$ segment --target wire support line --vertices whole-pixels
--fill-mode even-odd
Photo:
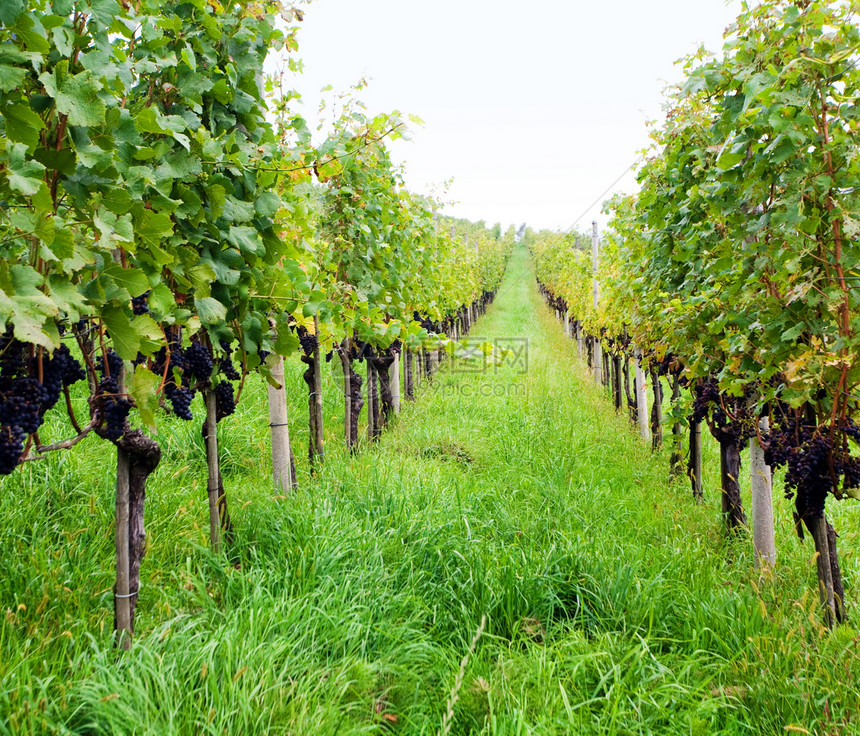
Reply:
[[[566,231],[567,234],[571,233],[576,226],[582,219],[595,205],[599,204],[605,195],[611,191],[626,174],[637,166],[640,162],[644,160],[644,156],[639,156],[634,162],[625,169],[582,213]]]

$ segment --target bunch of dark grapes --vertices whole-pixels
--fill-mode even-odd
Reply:
[[[193,417],[190,406],[194,396],[194,392],[190,388],[184,387],[173,387],[169,392],[165,385],[165,393],[171,403],[174,414],[179,418],[189,422]]]
[[[718,382],[715,378],[699,379],[693,390],[694,397],[691,420],[695,422],[706,421],[713,435],[720,441],[732,441],[739,449],[748,440],[756,434],[757,418],[749,409],[750,388],[745,395],[738,397],[721,394]]]
[[[7,475],[11,473],[18,464],[23,452],[26,435],[25,431],[18,425],[4,425],[0,429],[0,475]]]
[[[170,357],[171,367],[184,371],[187,367],[187,363],[184,350],[179,339],[172,339],[169,343]]]
[[[98,388],[103,416],[103,428],[101,433],[107,440],[116,441],[125,433],[127,418],[131,410],[132,405],[128,398],[120,395],[118,384],[114,377],[105,377],[100,382]]]
[[[819,518],[823,515],[827,495],[836,491],[839,478],[844,477],[844,488],[856,487],[860,482],[860,466],[856,457],[852,457],[846,449],[834,449],[827,425],[817,426],[796,421],[783,423],[775,427],[763,438],[764,458],[766,463],[775,468],[786,467],[784,486],[786,498],[796,497],[795,502],[799,512],[811,518]]]
[[[148,291],[137,297],[133,297],[131,301],[133,314],[138,315],[149,314],[148,297],[150,292]]]
[[[434,325],[432,321],[427,317],[423,317],[417,312],[413,312],[413,320],[419,323],[421,327],[429,332],[434,332]]]
[[[231,356],[233,351],[229,343],[222,339],[219,344],[226,355],[220,360],[219,365],[220,370],[226,378],[232,381],[236,381],[241,379],[241,375],[236,369],[232,361]]]
[[[184,357],[187,371],[200,382],[208,382],[211,376],[213,368],[213,364],[212,355],[209,349],[200,343],[194,342],[185,351]]]
[[[69,386],[87,377],[81,365],[71,354],[67,345],[61,345],[50,358],[42,356],[42,383],[44,394],[41,411],[44,413],[51,409],[58,401],[64,386]]]
[[[235,402],[233,385],[227,381],[221,381],[214,389],[216,400],[216,418],[218,422],[225,417],[233,414],[235,410]]]
[[[193,418],[190,406],[194,393],[188,386],[188,379],[185,372],[186,364],[185,355],[177,338],[170,341],[169,365],[167,365],[168,353],[165,348],[160,349],[154,356],[153,367],[156,373],[162,375],[167,368],[167,374],[164,386],[164,396],[171,404],[174,414],[181,419],[189,421]],[[180,383],[176,384],[175,369],[180,371]]]
[[[71,355],[67,346],[63,345],[50,356],[43,354],[39,357],[30,357],[32,347],[15,339],[10,329],[0,337],[0,474],[9,474],[18,463],[23,452],[23,443],[27,436],[38,431],[44,420],[44,414],[58,402],[64,385],[70,385],[85,376],[80,364]],[[41,369],[42,382],[36,377]]]
[[[44,413],[51,409],[57,402],[61,396],[65,371],[65,363],[64,358],[57,350],[52,358],[48,359],[43,355],[43,364],[42,383],[44,396],[41,411]]]
[[[712,406],[719,406],[719,389],[717,381],[710,379],[698,381],[694,387],[693,392],[693,403],[691,419],[695,422],[702,422],[708,417],[709,411]]]
[[[860,445],[860,427],[850,418],[846,420],[846,421],[843,427],[843,431],[846,436],[851,438]]]
[[[113,349],[108,349],[107,354],[107,362],[105,365],[105,359],[100,355],[96,360],[95,367],[106,377],[117,378],[121,375],[123,364],[122,360]],[[104,366],[107,365],[107,370]]]
[[[79,381],[86,379],[86,372],[79,361],[72,356],[67,346],[63,345],[54,353],[54,358],[60,358],[62,367],[62,381],[64,386],[70,386]]]
[[[223,357],[219,363],[219,367],[224,376],[231,381],[237,381],[241,379],[241,375],[234,365],[232,361],[229,357]]]
[[[304,327],[300,326],[297,331],[303,353],[307,356],[311,356],[318,347],[318,341],[317,336],[308,332]]]
[[[20,376],[11,380],[0,404],[0,424],[20,427],[27,435],[32,434],[38,430],[43,421],[42,407],[46,398],[46,392],[37,379],[29,376]]]
[[[677,376],[681,374],[683,370],[683,367],[680,361],[675,354],[668,351],[657,364],[657,371],[659,376]]]

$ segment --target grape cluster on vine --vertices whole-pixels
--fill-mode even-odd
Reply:
[[[235,398],[233,385],[228,381],[220,381],[214,390],[216,401],[216,416],[218,421],[227,416],[232,415],[235,411]]]
[[[165,389],[165,394],[170,402],[175,415],[182,420],[189,421],[194,418],[190,406],[194,396],[194,391],[187,387],[183,386],[177,387],[173,386],[172,390],[168,390],[166,384]]]
[[[219,360],[219,369],[226,378],[232,381],[237,381],[241,379],[241,375],[234,365],[231,358],[233,350],[229,342],[225,340],[220,340],[220,346],[226,355]]]
[[[413,313],[413,320],[419,323],[422,328],[429,332],[435,332],[435,326],[431,319],[426,316],[421,316],[417,311]]]
[[[713,436],[720,442],[732,442],[740,449],[748,440],[756,434],[758,419],[750,409],[750,397],[754,388],[750,387],[746,393],[739,397],[721,393],[717,378],[710,377],[705,379],[698,379],[693,388],[693,401],[691,421],[696,422],[706,421]]]
[[[33,351],[33,346],[17,341],[8,330],[0,339],[0,474],[10,474],[20,460],[26,437],[38,431],[44,420],[45,413],[55,406],[61,395],[64,386],[69,386],[86,376],[80,364],[71,354],[67,346],[63,345],[50,356],[45,353]]]
[[[193,419],[191,404],[198,388],[209,388],[215,363],[210,349],[202,343],[194,341],[186,348],[182,347],[179,333],[170,336],[169,351],[163,348],[154,356],[153,369],[157,372],[165,375],[163,392],[166,400],[170,402],[173,413],[179,418],[188,421]],[[232,384],[225,380],[218,383],[214,390],[216,397],[216,413],[218,420],[233,413],[235,404]],[[219,369],[227,379],[236,380],[242,378],[230,359],[232,350],[228,341],[221,341],[220,345],[226,354],[219,362]]]
[[[784,487],[786,498],[794,498],[799,511],[811,519],[823,517],[827,495],[840,491],[840,478],[842,490],[860,487],[860,458],[852,455],[847,441],[849,437],[857,441],[860,431],[850,419],[841,426],[833,427],[812,423],[799,416],[783,416],[776,418],[773,428],[763,437],[765,462],[774,467],[786,467]]]
[[[683,372],[683,365],[678,357],[674,353],[668,352],[664,354],[661,360],[656,363],[656,369],[659,376],[665,376],[680,377]]]
[[[0,428],[0,475],[7,475],[11,473],[18,464],[23,453],[26,433],[20,426],[3,424]]]
[[[132,408],[132,404],[128,397],[120,393],[119,386],[115,377],[105,377],[98,383],[98,395],[100,400],[103,422],[102,436],[112,441],[117,441],[125,433],[127,418]]]
[[[150,310],[148,304],[149,290],[143,294],[137,297],[133,297],[131,301],[133,314],[140,315],[148,314]]]
[[[102,373],[105,377],[119,378],[123,365],[122,359],[118,356],[114,350],[108,348],[106,358],[99,355],[96,359],[95,364],[96,369]]]
[[[297,333],[303,353],[307,356],[311,356],[318,347],[318,339],[316,335],[311,333],[303,326],[298,326]]]
[[[186,349],[184,355],[185,359],[186,369],[192,376],[202,383],[208,382],[211,377],[213,366],[213,361],[212,354],[209,348],[198,342],[192,342],[190,346]]]
[[[153,368],[157,374],[165,374],[164,387],[164,396],[170,403],[174,414],[181,419],[190,421],[193,417],[190,407],[195,392],[190,388],[186,370],[187,365],[181,343],[178,335],[170,335],[170,340],[167,348],[161,348],[155,355],[153,361]],[[179,378],[177,383],[177,373]]]

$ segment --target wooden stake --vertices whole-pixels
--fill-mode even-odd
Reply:
[[[220,516],[218,507],[219,495],[218,454],[217,434],[216,397],[214,391],[207,389],[203,393],[206,410],[206,427],[207,435],[206,439],[208,460],[208,480],[207,484],[210,528],[210,547],[215,554],[219,553],[221,545],[220,534]]]
[[[272,369],[272,377],[280,386],[275,387],[267,383],[268,402],[270,425],[270,438],[274,484],[281,491],[286,494],[297,487],[297,480],[292,456],[287,413],[284,362],[284,357],[280,357]]]
[[[317,338],[317,346],[314,351],[314,374],[313,372],[315,400],[314,410],[316,415],[315,420],[315,444],[316,454],[322,464],[325,452],[324,443],[324,422],[321,368],[322,361],[319,342]],[[315,333],[319,339],[320,332],[319,327],[319,319],[317,315],[314,317]]]
[[[593,290],[593,306],[596,313],[599,303],[599,283],[597,278],[599,257],[599,247],[598,226],[596,221],[592,221],[592,267],[593,277],[592,282]],[[593,347],[594,353],[592,361],[595,383],[601,384],[603,380],[602,373],[602,363],[600,338],[596,336],[593,341]]]
[[[131,646],[133,634],[131,616],[131,601],[129,559],[129,457],[127,452],[117,446],[117,465],[115,523],[116,580],[114,588],[114,598],[116,645],[123,650],[128,650]]]
[[[634,351],[635,373],[635,384],[637,403],[637,412],[640,434],[641,438],[647,441],[650,437],[649,420],[649,416],[647,404],[647,386],[645,374],[642,366],[643,354],[641,349],[637,348]]]
[[[393,408],[395,413],[399,413],[401,408],[400,362],[400,351],[394,351],[394,361],[390,369],[390,381],[392,402]]]

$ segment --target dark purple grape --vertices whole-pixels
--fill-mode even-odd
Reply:
[[[229,356],[221,359],[219,365],[220,370],[226,378],[233,381],[237,381],[241,379],[241,374],[236,369]]]
[[[105,367],[105,360],[101,355],[96,359],[95,366],[104,376],[116,379],[121,375],[123,363],[122,359],[111,349],[107,349],[107,371]]]
[[[14,425],[4,425],[0,427],[0,474],[7,475],[11,473],[19,463],[23,450],[26,434],[20,426]]]
[[[43,414],[52,408],[57,402],[61,396],[65,371],[64,359],[62,355],[58,355],[59,349],[51,359],[47,359],[43,355],[43,376],[42,383],[44,395],[41,410]]]
[[[133,297],[131,301],[133,314],[138,315],[149,314],[148,297],[150,292],[148,291],[137,297]]]
[[[130,400],[126,397],[120,394],[116,379],[112,377],[107,377],[100,381],[98,388],[102,403],[103,419],[103,427],[101,432],[104,437],[112,441],[118,441],[126,431],[127,419],[132,407]]]
[[[306,328],[300,326],[297,331],[302,350],[305,355],[311,356],[318,347],[318,343],[317,336],[308,332]]]
[[[232,384],[227,381],[221,381],[214,389],[216,400],[216,417],[218,421],[224,417],[231,415],[235,412],[235,405],[234,390]]]
[[[205,346],[200,343],[194,342],[185,351],[185,358],[186,368],[192,376],[202,382],[206,382],[210,379],[213,368],[213,364],[211,352]]]
[[[190,421],[193,417],[190,407],[194,394],[192,390],[186,387],[178,387],[171,391],[168,397],[171,403],[175,415],[183,420]]]
[[[64,386],[69,386],[86,378],[86,373],[79,361],[72,356],[68,348],[63,344],[55,354],[55,359],[58,355],[61,357],[63,370],[62,375],[62,381]]]
[[[5,395],[5,399],[0,405],[0,423],[8,425],[16,425],[24,430],[27,435],[36,432],[43,422],[42,406],[46,398],[46,392],[37,379],[30,377],[19,377],[12,380]]]

